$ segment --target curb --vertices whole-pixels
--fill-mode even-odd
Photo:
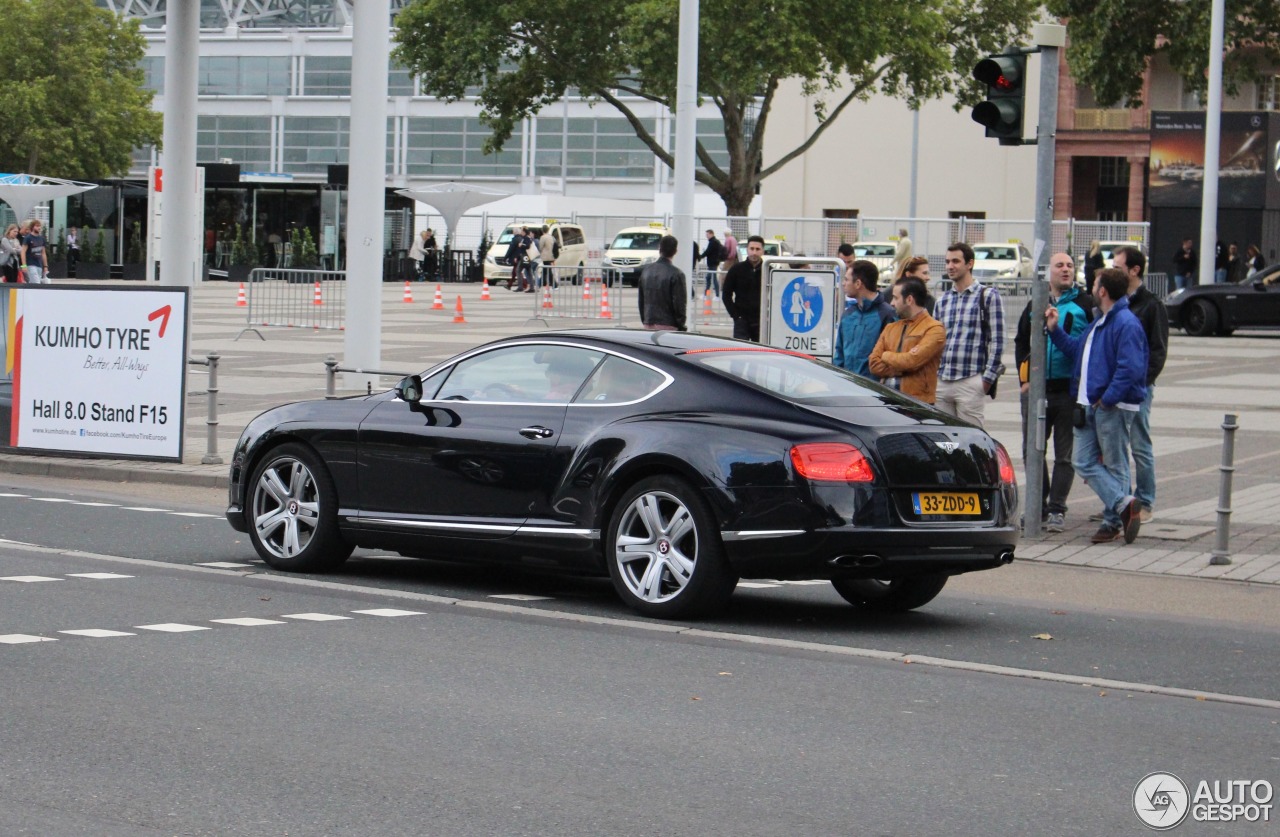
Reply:
[[[229,475],[175,470],[162,470],[132,467],[121,460],[110,460],[110,464],[85,461],[70,461],[63,459],[46,459],[38,457],[24,457],[0,454],[0,472],[22,475],[119,482],[157,483],[184,486],[228,489],[229,485]]]

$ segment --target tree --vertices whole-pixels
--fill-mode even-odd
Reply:
[[[137,23],[96,7],[93,0],[0,0],[0,42],[9,44],[8,58],[0,68],[0,87],[8,91],[4,143],[0,145],[0,170],[75,179],[90,180],[122,175],[130,168],[132,148],[160,142],[163,117],[151,109],[152,92],[143,87],[144,76],[140,64],[146,48]]]
[[[910,105],[952,94],[966,105],[981,98],[967,79],[977,59],[1018,39],[1038,12],[1035,0],[778,0],[759,6],[726,0],[700,0],[699,89],[722,115],[729,162],[727,170],[716,164],[700,142],[695,178],[721,196],[730,215],[744,215],[759,183],[812,146],[852,101],[866,100],[876,93],[905,98]],[[396,20],[394,59],[421,78],[424,90],[449,102],[462,98],[471,86],[480,86],[481,121],[493,131],[485,150],[499,151],[520,121],[573,90],[587,99],[608,104],[624,116],[642,142],[669,167],[675,162],[662,137],[650,133],[627,101],[634,96],[675,109],[679,0],[549,0],[534,7],[509,0],[418,0],[401,11]],[[800,143],[763,168],[764,131],[782,80],[801,78],[806,93],[814,96],[818,126]]]
[[[1090,86],[1099,104],[1110,105],[1124,101],[1131,107],[1140,107],[1143,74],[1153,56],[1164,54],[1171,68],[1183,78],[1192,92],[1206,91],[1212,2],[1186,2],[1182,0],[1051,0],[1046,4],[1053,14],[1069,19],[1068,61],[1074,78]],[[1224,87],[1229,96],[1237,92],[1240,82],[1260,80],[1267,65],[1280,65],[1280,4],[1273,0],[1228,0],[1225,5]]]

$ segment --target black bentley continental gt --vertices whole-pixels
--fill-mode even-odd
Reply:
[[[805,355],[698,334],[604,329],[542,333],[499,340],[456,356],[379,394],[285,405],[265,412],[248,425],[234,449],[227,519],[247,534],[266,564],[283,571],[320,572],[341,565],[356,546],[393,550],[409,556],[519,564],[610,576],[621,599],[643,615],[676,619],[709,613],[725,603],[740,578],[825,579],[853,605],[874,610],[908,610],[931,602],[952,575],[1008,564],[1018,542],[1016,481],[1008,453],[984,431],[926,405]]]

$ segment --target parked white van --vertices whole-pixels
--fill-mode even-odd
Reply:
[[[510,242],[522,227],[539,228],[546,226],[559,244],[560,250],[554,265],[561,268],[584,268],[587,260],[587,244],[583,228],[575,224],[562,223],[552,219],[541,221],[518,222],[507,225],[489,249],[484,260],[484,275],[490,282],[505,281],[511,276],[511,266],[506,257]]]
[[[620,282],[624,284],[636,285],[642,267],[659,259],[659,243],[662,237],[672,232],[660,223],[652,223],[646,226],[629,227],[618,232],[606,249],[602,262],[603,275],[610,285]]]

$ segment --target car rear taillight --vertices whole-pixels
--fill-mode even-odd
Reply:
[[[1000,480],[1003,485],[1011,485],[1016,483],[1016,477],[1012,462],[1006,450],[1003,445],[997,443],[997,454]]]
[[[789,453],[796,472],[807,479],[817,481],[852,482],[874,482],[874,473],[867,459],[855,446],[842,443],[813,443],[794,446]]]

